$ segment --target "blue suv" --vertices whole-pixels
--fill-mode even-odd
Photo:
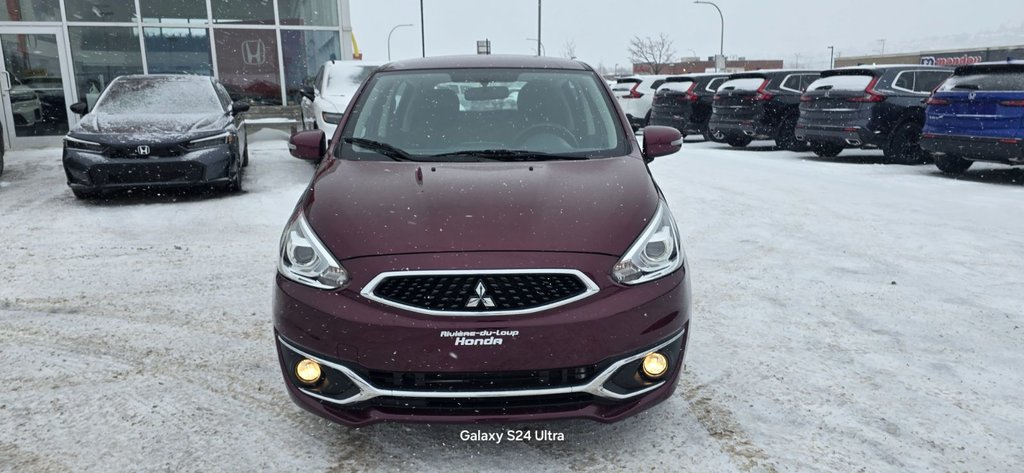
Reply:
[[[932,154],[939,169],[947,174],[958,174],[967,170],[975,160],[1009,164],[1024,164],[1024,61],[1008,61],[997,63],[985,63],[958,67],[952,76],[939,86],[927,102],[926,121],[922,134],[921,147]]]

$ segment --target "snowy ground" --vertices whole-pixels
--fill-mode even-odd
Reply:
[[[378,425],[354,431],[319,419],[294,406],[286,395],[274,355],[269,310],[275,251],[281,228],[313,168],[288,156],[281,136],[265,130],[253,153],[244,195],[196,194],[121,196],[109,201],[78,202],[64,184],[58,149],[9,152],[6,172],[0,179],[0,427],[0,470],[351,471],[386,469],[465,471],[522,469],[748,471],[1020,471],[1024,466],[1024,370],[1020,369],[1024,345],[1024,170],[980,165],[960,181],[943,177],[932,167],[878,166],[879,153],[848,152],[833,161],[760,147],[737,151],[707,143],[688,143],[679,155],[658,159],[652,167],[681,225],[692,267],[695,307],[688,367],[675,397],[650,411],[612,426],[577,420],[529,427],[565,433],[565,441],[491,444],[460,441],[459,432],[474,426]],[[511,426],[482,426],[485,432],[501,432]]]

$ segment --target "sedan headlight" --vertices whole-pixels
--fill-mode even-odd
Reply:
[[[613,267],[612,276],[616,281],[623,284],[634,285],[658,279],[674,272],[682,266],[684,259],[683,249],[680,243],[678,228],[667,205],[661,201],[650,223],[618,263]]]
[[[349,274],[334,258],[313,232],[301,211],[297,217],[291,221],[285,230],[281,240],[278,270],[283,276],[296,282],[316,288],[334,290],[342,288],[349,282]]]
[[[69,136],[65,136],[64,141],[65,148],[88,151],[97,153],[101,153],[105,150],[105,146],[99,143],[83,140]]]
[[[185,146],[190,150],[194,150],[215,147],[227,144],[233,144],[236,136],[230,132],[226,132],[217,135],[191,140]]]
[[[322,112],[323,121],[329,124],[339,124],[343,116],[343,113],[336,113]]]

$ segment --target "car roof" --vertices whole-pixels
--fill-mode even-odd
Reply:
[[[386,64],[378,70],[382,72],[393,71],[443,69],[478,68],[536,69],[593,70],[582,62],[568,59],[522,55],[459,55],[457,56],[443,56],[402,60]]]

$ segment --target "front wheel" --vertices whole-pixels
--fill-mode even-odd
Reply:
[[[817,143],[810,146],[815,155],[825,158],[830,158],[838,156],[845,147],[841,145],[832,143]]]
[[[751,143],[752,139],[748,137],[744,136],[732,136],[725,139],[726,143],[733,147],[741,148],[745,147]]]
[[[883,151],[885,156],[888,161],[899,164],[910,165],[921,164],[928,161],[929,154],[920,148],[920,141],[922,130],[922,124],[918,122],[905,122],[898,127],[893,133],[888,146]]]
[[[944,154],[944,155],[934,155],[934,161],[937,167],[944,173],[952,175],[958,175],[966,171],[974,162],[957,156]]]

